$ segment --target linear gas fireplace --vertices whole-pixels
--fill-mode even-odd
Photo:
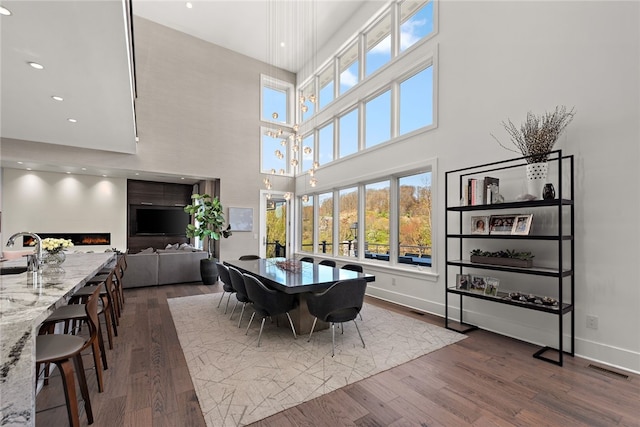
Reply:
[[[74,246],[101,245],[111,245],[111,233],[37,233],[42,239],[47,238],[60,238],[69,239],[73,242]],[[23,236],[23,246],[29,246],[36,243],[31,236]]]

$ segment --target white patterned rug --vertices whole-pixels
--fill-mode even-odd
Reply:
[[[254,320],[248,335],[244,334],[252,309],[245,311],[241,329],[237,327],[239,309],[234,316],[234,320],[223,314],[226,301],[217,309],[220,293],[169,299],[168,302],[177,332],[206,422],[209,427],[236,426],[248,424],[393,367],[463,339],[463,335],[368,304],[362,310],[363,320],[357,320],[367,348],[363,348],[353,322],[345,323],[343,335],[336,326],[336,357],[331,357],[331,329],[314,332],[312,340],[307,342],[308,334],[294,339],[290,327],[277,327],[275,323],[265,322],[260,348],[256,346],[260,322]],[[232,296],[229,313],[235,301]]]

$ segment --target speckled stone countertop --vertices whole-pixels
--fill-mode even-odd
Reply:
[[[115,253],[78,253],[68,255],[63,266],[65,273],[58,283],[51,283],[41,274],[26,272],[20,274],[0,275],[0,426],[35,426],[35,337],[38,327],[55,308],[64,304],[73,293],[104,267],[115,261]],[[0,262],[0,268],[26,265],[25,259]]]

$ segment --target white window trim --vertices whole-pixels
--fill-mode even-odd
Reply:
[[[281,126],[285,125],[290,127],[294,124],[296,116],[295,104],[296,96],[296,91],[293,83],[286,82],[264,74],[260,74],[260,120],[266,122]],[[269,119],[270,114],[265,118],[263,93],[265,87],[278,90],[284,90],[287,94],[287,121],[284,123],[280,121]]]

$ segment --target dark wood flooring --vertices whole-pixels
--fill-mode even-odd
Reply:
[[[565,357],[565,367],[560,367],[531,358],[537,347],[509,338],[479,330],[470,333],[467,339],[257,422],[253,426],[465,426],[640,426],[640,376],[617,371],[629,375],[627,379],[604,373],[587,366],[597,364],[578,358]],[[204,421],[167,304],[167,298],[218,292],[219,286],[186,284],[126,290],[126,304],[113,350],[108,351],[109,370],[104,371],[105,391],[98,394],[94,375],[88,372],[88,379],[96,426],[205,426]],[[42,427],[68,425],[61,384],[57,376],[38,394],[36,424]],[[442,327],[443,320],[435,316],[417,314],[407,309],[372,299],[367,300],[373,303]],[[87,425],[86,415],[81,411],[81,425]],[[85,367],[93,366],[88,355]]]

